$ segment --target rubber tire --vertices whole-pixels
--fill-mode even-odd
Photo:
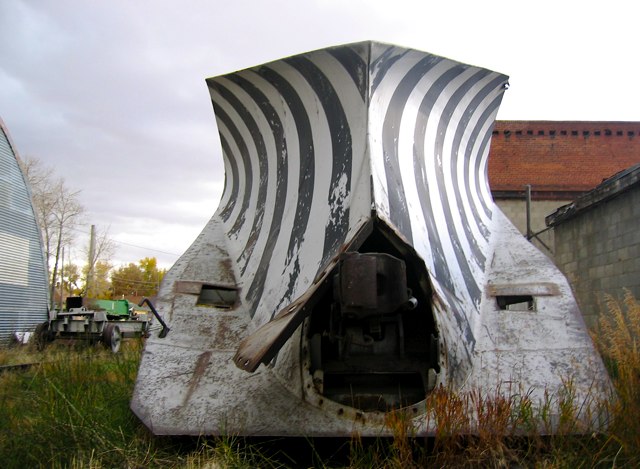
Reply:
[[[107,323],[104,328],[102,335],[102,341],[105,347],[110,348],[113,353],[117,353],[119,351],[122,339],[120,328],[115,324]]]

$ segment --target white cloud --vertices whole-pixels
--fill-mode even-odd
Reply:
[[[219,2],[196,0],[173,2],[161,0],[93,2],[70,0],[34,2],[26,1],[0,2],[0,113],[21,153],[35,156],[57,167],[58,172],[82,192],[89,214],[88,223],[111,226],[110,233],[116,240],[168,252],[183,252],[215,211],[223,183],[221,153],[205,79],[294,54],[331,45],[371,39],[401,44],[510,74],[512,87],[505,95],[499,119],[640,120],[640,92],[635,81],[640,67],[635,59],[637,4],[615,0],[603,5],[590,1],[578,3],[543,0],[533,3],[494,1],[435,2],[431,1],[336,0],[296,1],[291,0]],[[167,254],[121,246],[117,259],[130,262],[155,253],[167,263],[172,261]]]

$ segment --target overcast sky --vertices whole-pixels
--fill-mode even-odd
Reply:
[[[85,222],[108,230],[119,249],[112,260],[116,265],[155,255],[163,267],[169,267],[195,238],[216,209],[223,186],[223,167],[215,120],[204,79],[288,56],[329,46],[365,40],[377,40],[415,48],[507,74],[511,85],[504,97],[498,119],[640,121],[639,1],[491,1],[273,0],[267,1],[169,0],[0,0],[0,113],[21,155],[36,157],[52,167],[80,192],[87,211]],[[88,234],[78,233],[78,243],[88,243]]]

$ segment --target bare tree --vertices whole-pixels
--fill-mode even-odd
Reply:
[[[71,192],[64,184],[64,182],[61,178],[56,185],[54,194],[58,195],[56,196],[53,213],[54,224],[53,228],[54,236],[55,253],[53,263],[51,289],[51,297],[53,301],[55,281],[57,277],[60,257],[62,246],[70,244],[74,235],[72,231],[77,225],[80,217],[85,210],[78,200],[80,191]]]
[[[54,218],[53,214],[55,202],[54,191],[55,180],[53,168],[45,166],[39,159],[27,156],[20,159],[19,162],[25,176],[29,184],[34,208],[43,239],[47,265],[50,266],[53,241],[53,232]]]
[[[108,275],[111,268],[110,260],[116,249],[115,242],[108,237],[108,229],[94,231],[92,225],[91,236],[88,247],[85,251],[88,261],[85,280],[85,288],[84,295],[89,298],[97,298],[104,295],[110,286],[106,286],[104,282],[108,282]]]
[[[105,261],[99,260],[95,263],[91,283],[85,283],[83,290],[81,291],[81,295],[87,298],[96,299],[108,299],[112,297],[112,285],[110,279],[110,275],[113,268],[113,265]],[[88,271],[88,264],[83,269],[83,274],[87,279]]]
[[[53,308],[55,282],[57,277],[62,247],[70,245],[73,239],[73,231],[79,223],[84,210],[79,200],[80,191],[72,191],[61,177],[55,177],[53,169],[45,166],[39,159],[31,157],[27,157],[21,160],[22,168],[31,188],[33,204],[43,237],[47,262],[51,273],[50,282],[50,296]]]

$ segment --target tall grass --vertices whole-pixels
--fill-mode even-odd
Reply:
[[[25,371],[13,371],[0,374],[0,465],[3,469],[44,467],[67,468],[142,468],[146,467],[209,468],[230,467],[243,468],[266,467],[282,467],[279,463],[262,454],[258,448],[233,438],[201,439],[196,440],[153,436],[129,409],[142,347],[140,341],[126,341],[117,355],[99,346],[52,344],[43,352],[38,352],[34,346],[0,350],[0,364],[15,364],[36,361],[40,363]]]
[[[42,363],[25,372],[4,373],[0,378],[0,459],[5,467],[124,467],[141,466],[155,459],[155,446],[148,434],[142,429],[130,411],[128,405],[137,371],[141,345],[134,341],[120,354],[115,355],[97,347],[85,347],[77,350],[62,346],[51,346],[39,358]]]
[[[610,402],[596,403],[607,407],[611,420],[607,429],[600,433],[576,433],[584,419],[585,403],[578,401],[571,379],[567,378],[557,394],[547,393],[543,402],[533,402],[529,393],[506,388],[489,397],[477,390],[459,393],[440,387],[431,392],[426,402],[426,417],[435,427],[435,436],[426,440],[416,438],[411,418],[400,411],[387,413],[386,424],[394,437],[387,439],[364,440],[356,436],[340,446],[341,458],[310,440],[305,445],[309,448],[304,465],[308,467],[395,468],[426,467],[639,467],[640,461],[640,305],[628,291],[621,303],[607,296],[607,309],[593,338],[610,371],[617,397]],[[5,468],[58,467],[86,468],[141,467],[212,468],[299,467],[287,445],[301,445],[285,439],[267,445],[240,438],[178,439],[152,436],[132,413],[129,407],[141,351],[140,342],[127,341],[118,355],[98,347],[72,348],[54,343],[43,352],[24,347],[0,351],[0,364],[38,361],[42,363],[27,370],[0,374],[0,460]],[[553,435],[545,435],[552,426],[557,430]],[[560,416],[553,423],[549,417],[553,414]]]
[[[605,300],[608,313],[601,315],[595,341],[598,348],[608,368],[616,390],[617,398],[612,403],[613,422],[610,429],[610,438],[620,445],[620,454],[624,457],[629,457],[640,466],[640,305],[630,291],[625,290],[622,301],[618,301],[612,295],[606,295]]]
[[[560,390],[554,395],[547,392],[542,402],[534,403],[529,395],[518,390],[498,391],[489,397],[477,391],[458,393],[442,388],[435,389],[427,398],[427,416],[436,425],[431,451],[419,462],[441,467],[640,467],[640,304],[627,290],[621,303],[611,296],[606,296],[606,310],[601,313],[598,330],[593,331],[594,344],[604,360],[611,377],[615,392],[608,400],[598,402],[594,396],[577,396],[574,384],[570,377],[566,377]],[[585,424],[603,415],[608,416],[608,425],[599,432],[591,433]],[[400,436],[409,433],[397,425],[391,426]],[[556,415],[557,419],[552,421],[551,415]]]

